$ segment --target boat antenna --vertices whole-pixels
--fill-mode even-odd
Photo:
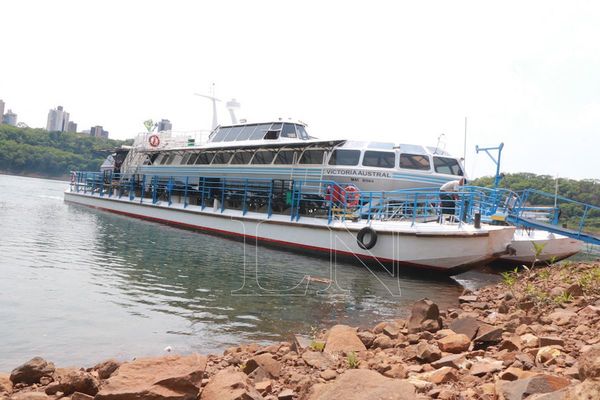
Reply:
[[[438,154],[437,152],[440,146],[440,144],[443,136],[444,138],[445,136],[445,134],[443,133],[439,135],[438,138],[436,146],[434,153],[434,154]]]
[[[466,174],[466,158],[467,138],[467,118],[465,115],[464,122],[464,134],[463,153],[463,169]]]
[[[216,84],[212,83],[211,91],[211,95],[203,95],[205,94],[194,93],[194,95],[206,98],[212,101],[213,109],[212,127],[211,130],[214,130],[218,125],[217,113],[216,102],[221,102],[221,100],[215,97],[215,85]]]

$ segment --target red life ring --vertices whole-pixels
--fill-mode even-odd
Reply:
[[[158,135],[154,134],[149,137],[149,144],[153,147],[158,147],[160,144],[160,139]]]
[[[354,207],[356,207],[359,203],[360,198],[360,194],[359,190],[356,186],[352,185],[347,185],[344,189],[346,202],[347,206]]]

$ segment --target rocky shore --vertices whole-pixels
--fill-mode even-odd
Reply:
[[[384,321],[367,330],[338,324],[309,338],[295,335],[289,341],[266,346],[247,344],[227,349],[223,355],[172,355],[121,362],[109,360],[90,368],[58,368],[46,360],[35,358],[16,368],[9,374],[0,374],[0,399],[129,400],[147,399],[160,400],[196,399],[205,400],[354,400],[454,399],[521,400],[600,399],[600,263],[583,264],[566,262],[552,267],[528,269],[503,273],[503,283],[462,294],[457,309],[439,310],[437,305],[425,298],[413,305],[410,318]]]

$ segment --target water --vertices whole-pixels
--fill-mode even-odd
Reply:
[[[496,275],[471,272],[456,279],[430,280],[414,277],[393,277],[382,271],[372,271],[353,265],[337,263],[334,285],[306,281],[305,276],[330,278],[330,263],[326,260],[260,247],[246,246],[242,243],[64,203],[62,193],[68,183],[57,181],[0,175],[0,351],[0,371],[7,371],[34,356],[42,356],[62,366],[87,366],[110,357],[122,359],[163,353],[168,345],[177,353],[199,352],[208,355],[240,342],[288,340],[292,333],[309,334],[313,328],[342,323],[367,327],[385,318],[407,316],[409,304],[423,297],[429,297],[443,307],[455,306],[463,285],[473,287],[498,280]]]

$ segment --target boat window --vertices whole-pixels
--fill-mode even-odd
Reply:
[[[227,136],[222,140],[226,142],[235,141],[236,139],[239,135],[243,128],[242,126],[237,126],[235,127],[231,127],[227,135]]]
[[[294,156],[296,155],[297,151],[293,150],[281,150],[277,155],[276,160],[275,158],[274,164],[276,164],[280,165],[285,164],[290,165],[294,163]]]
[[[307,140],[310,138],[304,127],[300,125],[296,125],[296,127],[298,134],[299,137],[305,140]]]
[[[296,132],[294,124],[289,123],[285,123],[283,126],[283,131],[282,129],[281,137],[290,138],[296,138]]]
[[[279,137],[282,127],[282,123],[274,123],[267,132],[264,137],[264,139],[271,140],[279,139],[277,138]]]
[[[249,139],[252,140],[258,140],[263,139],[267,131],[270,128],[271,124],[261,124],[256,126],[256,128],[252,134]]]
[[[219,129],[214,135],[214,136],[211,141],[214,142],[218,142],[223,141],[223,140],[228,133],[230,128],[219,128]]]
[[[365,151],[362,164],[364,166],[384,168],[395,168],[395,152],[370,151]]]
[[[301,157],[299,161],[299,164],[322,164],[323,160],[324,150],[305,150]]]
[[[400,168],[420,170],[430,170],[430,164],[429,157],[425,155],[415,154],[408,154],[404,153],[400,155]]]
[[[462,176],[463,172],[457,160],[452,158],[442,157],[434,157],[434,168],[436,172],[444,174]]]
[[[168,158],[168,159],[165,164],[168,165],[172,164],[175,158],[176,154],[171,154]]]
[[[253,151],[237,151],[231,160],[231,164],[248,164],[253,155]]]
[[[195,164],[200,154],[201,153],[193,153],[188,160],[187,165],[191,165]]]
[[[276,152],[271,150],[260,150],[255,153],[254,158],[253,158],[251,163],[254,164],[271,164],[275,156]]]
[[[157,161],[157,164],[164,165],[167,160],[169,156],[169,154],[164,154],[160,160],[161,161]]]
[[[360,156],[360,150],[341,150],[337,149],[339,150],[334,150],[331,156],[329,161],[329,165],[336,165],[353,166],[358,165],[359,160]]]
[[[215,153],[213,152],[202,152],[204,153],[200,153],[196,161],[196,164],[210,164],[212,159],[213,158]]]
[[[188,164],[187,163],[189,159],[192,154],[193,153],[187,153],[189,154],[185,154],[180,162],[181,166],[182,165]]]
[[[256,125],[247,125],[242,127],[242,131],[240,133],[237,137],[236,141],[244,140],[248,140],[248,139],[256,128]]]
[[[232,154],[233,153],[227,152],[217,152],[212,162],[212,164],[227,164],[231,158]]]

